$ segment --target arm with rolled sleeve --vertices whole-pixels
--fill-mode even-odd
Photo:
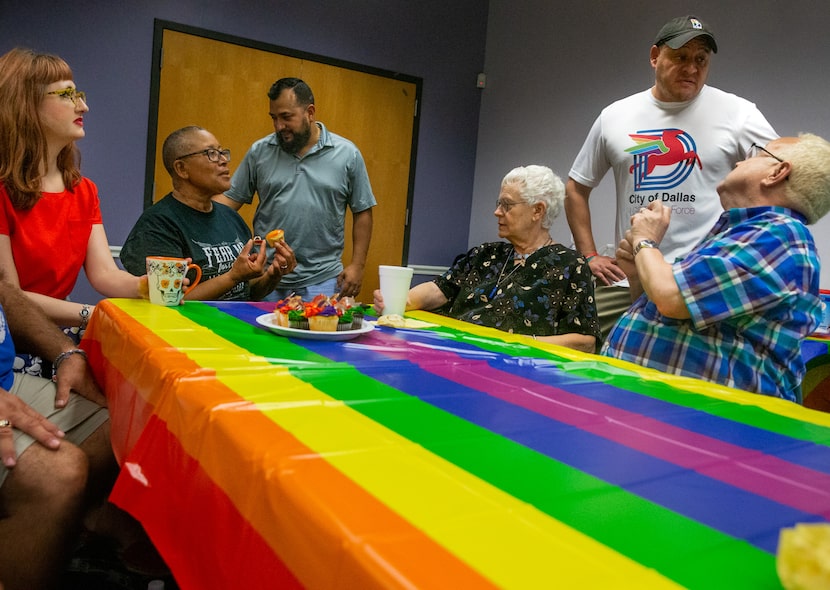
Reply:
[[[355,147],[354,157],[350,169],[350,175],[351,192],[349,200],[349,206],[353,215],[352,238],[352,259],[343,269],[338,277],[338,283],[341,294],[348,295],[357,295],[361,288],[373,227],[373,214],[372,209],[376,204],[364,160],[359,150]]]
[[[245,204],[251,204],[253,201],[253,196],[257,189],[257,170],[254,151],[259,142],[258,142],[247,151],[237,169],[232,176],[230,188],[223,194],[214,195],[213,200],[232,208],[237,211]]]

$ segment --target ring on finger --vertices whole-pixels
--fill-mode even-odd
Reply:
[[[0,428],[11,428],[12,424],[9,420],[5,419],[0,419]]]

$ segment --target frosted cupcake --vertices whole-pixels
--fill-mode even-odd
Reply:
[[[295,329],[309,330],[309,323],[308,318],[305,317],[305,310],[292,310],[287,313],[288,323],[288,327]]]
[[[353,329],[353,314],[351,310],[345,310],[339,317],[337,327],[337,331],[348,331]]]
[[[364,309],[362,306],[358,306],[351,309],[352,317],[352,329],[360,329],[362,326],[364,318]]]
[[[282,306],[276,308],[273,314],[275,323],[279,326],[284,327],[288,327],[289,324],[288,313],[289,310],[286,307]]]
[[[275,305],[274,320],[277,325],[283,327],[289,327],[289,312],[296,309],[302,309],[302,299],[298,296],[293,296],[277,301]]]
[[[311,331],[322,331],[333,332],[337,330],[338,321],[339,319],[335,308],[331,305],[327,305],[319,310],[317,314],[308,317],[309,327]]]

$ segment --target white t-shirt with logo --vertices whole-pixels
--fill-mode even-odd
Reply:
[[[763,146],[779,136],[754,104],[740,97],[705,85],[698,96],[687,102],[663,102],[654,98],[650,89],[615,102],[604,109],[594,123],[569,173],[575,181],[592,188],[598,185],[609,168],[613,168],[617,193],[616,238],[618,243],[630,225],[630,216],[655,199],[672,208],[670,225],[659,248],[669,263],[689,252],[709,230],[723,211],[716,188],[738,161],[743,160],[752,142]]]

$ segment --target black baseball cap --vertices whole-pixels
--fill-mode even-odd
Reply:
[[[659,47],[664,44],[673,49],[678,49],[694,38],[700,36],[705,37],[710,47],[714,53],[717,53],[717,44],[713,33],[709,27],[701,20],[694,16],[689,15],[675,18],[666,23],[660,30],[653,44]]]

